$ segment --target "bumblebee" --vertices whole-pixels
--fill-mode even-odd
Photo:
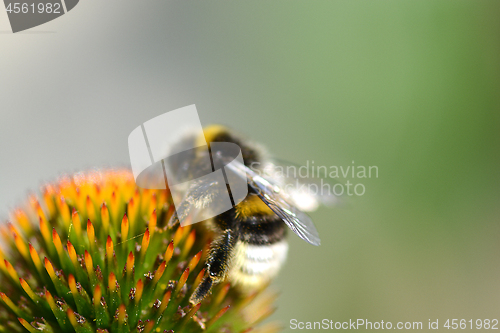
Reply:
[[[276,276],[287,257],[288,245],[285,239],[288,227],[302,239],[315,246],[321,245],[316,228],[310,218],[302,211],[316,208],[319,203],[326,202],[322,196],[295,188],[285,192],[284,187],[291,179],[282,174],[277,176],[265,171],[272,169],[275,164],[261,146],[247,141],[227,128],[219,125],[214,125],[204,128],[204,138],[189,137],[183,140],[206,140],[209,150],[197,148],[190,151],[181,158],[171,159],[169,163],[171,168],[178,170],[179,178],[192,177],[192,170],[198,170],[200,174],[209,172],[206,161],[210,153],[213,164],[217,164],[215,159],[220,159],[232,177],[240,177],[246,180],[248,195],[241,201],[225,212],[204,221],[208,227],[214,231],[215,236],[211,244],[206,263],[206,274],[190,298],[191,303],[196,304],[202,301],[210,292],[213,285],[228,279],[233,284],[239,285],[244,290],[253,290],[266,284]],[[191,184],[185,191],[184,197],[168,224],[173,225],[191,214],[202,214],[212,199],[209,189],[216,185],[212,182]],[[216,141],[236,144],[241,150],[243,163],[228,163],[227,151],[214,149]]]

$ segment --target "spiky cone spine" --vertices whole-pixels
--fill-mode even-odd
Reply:
[[[63,177],[53,184],[43,186],[40,198],[31,195],[25,207],[17,209],[12,213],[11,220],[0,226],[3,245],[0,255],[0,332],[74,332],[78,333],[97,332],[103,333],[142,332],[247,332],[273,312],[274,294],[266,290],[257,291],[247,297],[226,283],[215,286],[212,293],[199,304],[189,304],[189,297],[203,276],[210,235],[200,225],[167,227],[167,222],[174,210],[168,190],[150,190],[137,188],[130,172],[125,170],[106,170],[78,174]],[[275,331],[276,327],[272,325],[255,330]]]

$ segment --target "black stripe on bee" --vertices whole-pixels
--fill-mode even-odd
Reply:
[[[234,208],[220,215],[214,219],[215,225],[222,230],[233,229],[237,240],[254,245],[263,245],[276,243],[284,239],[286,234],[286,227],[282,220],[278,216],[271,212],[273,214],[268,214],[267,212],[259,213],[254,213],[248,216],[239,216],[235,208]]]
[[[281,219],[277,216],[273,216],[264,218],[256,216],[252,216],[247,218],[239,224],[239,240],[254,245],[263,245],[276,243],[284,239],[286,234],[286,228]]]

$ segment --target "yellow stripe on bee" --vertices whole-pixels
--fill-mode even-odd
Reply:
[[[207,141],[209,143],[212,142],[214,138],[222,132],[227,132],[228,130],[225,126],[219,125],[209,125],[203,129],[204,135],[204,137],[198,137],[196,140],[196,146],[202,146],[206,144]]]
[[[241,203],[235,206],[237,216],[242,217],[247,217],[252,216],[256,214],[273,215],[274,213],[259,197],[254,195],[255,196],[249,196]]]

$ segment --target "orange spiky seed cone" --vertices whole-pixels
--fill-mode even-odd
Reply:
[[[4,245],[10,247],[0,253],[0,332],[76,332],[80,333],[169,332],[241,332],[249,329],[271,313],[274,295],[265,290],[260,292],[266,301],[253,305],[259,309],[258,316],[249,314],[254,297],[245,296],[226,283],[215,286],[212,294],[196,305],[189,304],[190,295],[205,274],[204,259],[208,248],[206,243],[211,237],[200,223],[183,228],[165,225],[174,210],[167,190],[146,190],[136,187],[132,174],[125,170],[106,170],[61,177],[58,181],[43,187],[41,199],[32,196],[27,209],[16,208],[12,214],[12,223],[3,231]]]

